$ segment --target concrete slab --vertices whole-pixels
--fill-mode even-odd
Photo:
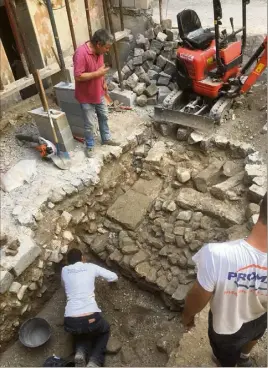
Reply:
[[[133,107],[136,99],[136,95],[134,92],[127,90],[122,91],[118,88],[119,89],[115,89],[109,93],[112,100],[117,100],[125,106],[128,106]]]
[[[152,199],[146,195],[142,194],[130,189],[123,195],[119,197],[109,209],[107,213],[108,217],[112,220],[114,220],[119,223],[126,228],[133,230],[140,224],[144,217],[152,201]]]

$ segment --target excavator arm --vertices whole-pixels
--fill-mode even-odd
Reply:
[[[263,73],[267,66],[267,35],[264,40],[260,46],[245,65],[242,69],[241,71],[241,75],[239,76],[243,76],[246,72],[252,65],[256,60],[258,62],[257,63],[255,67],[251,73],[250,73],[245,81],[242,85],[240,92],[242,94],[246,93],[256,82],[261,75]]]

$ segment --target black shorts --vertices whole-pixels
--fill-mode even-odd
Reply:
[[[254,320],[247,323],[243,324],[239,331],[235,333],[230,335],[226,335],[218,334],[213,330],[212,318],[213,318],[211,310],[209,313],[209,321],[208,334],[211,346],[214,354],[219,361],[222,367],[235,367],[240,356],[242,347],[248,343],[252,341],[260,339],[264,334],[267,328],[267,315],[266,313],[257,319]]]

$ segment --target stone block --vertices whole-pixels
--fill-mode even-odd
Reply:
[[[158,74],[157,72],[153,70],[149,70],[148,72],[148,76],[150,79],[151,80],[157,80],[159,76],[159,72]]]
[[[145,93],[148,97],[152,97],[158,93],[158,89],[156,85],[152,84],[150,86],[149,85],[145,91]]]
[[[148,61],[146,60],[154,62],[155,58],[156,60],[157,53],[155,51],[151,50],[148,50],[144,52],[143,57],[143,61]]]
[[[57,136],[59,142],[60,150],[64,152],[68,152],[73,150],[75,146],[73,137],[71,129],[65,113],[61,111],[50,109],[52,118],[56,132]],[[46,112],[41,108],[36,108],[38,109],[31,110],[30,113],[33,117],[39,131],[40,136],[54,143],[55,143],[54,137],[51,126],[50,121]]]
[[[0,294],[3,294],[8,291],[13,281],[14,277],[11,273],[6,270],[0,270]]]
[[[127,66],[129,65],[125,65],[122,69],[123,77],[124,75],[123,79],[127,79],[131,76],[132,72],[132,70]],[[113,89],[117,86],[115,85]]]
[[[120,89],[116,89],[111,92],[110,91],[110,96],[112,99],[113,100],[117,100],[125,106],[128,106],[133,107],[136,99],[136,95],[134,92],[126,90],[122,91]]]
[[[169,85],[171,76],[167,75],[168,76],[161,76],[161,73],[157,81],[157,85],[159,86],[163,86],[167,87]]]
[[[254,184],[250,186],[248,194],[250,200],[253,202],[258,204],[262,199],[267,191],[267,187],[265,186],[261,187],[255,184]]]
[[[154,28],[155,37],[157,37],[158,33],[161,32],[162,32],[162,26],[159,24],[157,24]]]
[[[158,103],[161,104],[162,104],[164,100],[170,93],[170,89],[168,87],[164,86],[160,86],[158,89]]]
[[[208,189],[209,186],[214,184],[216,183],[222,168],[224,162],[219,160],[216,160],[210,164],[207,168],[202,171],[196,176],[193,179],[194,182],[197,189],[201,192],[205,193]]]
[[[141,95],[136,98],[136,102],[138,106],[142,107],[146,106],[147,102],[147,96],[143,94]]]
[[[238,185],[242,183],[244,176],[244,171],[241,171],[241,172],[226,180],[225,181],[215,185],[211,188],[211,194],[215,197],[219,199],[224,200],[226,197],[228,191],[234,188]]]
[[[180,167],[178,167],[176,171],[176,175],[178,180],[179,180],[180,183],[185,183],[191,179],[191,174],[190,170]]]
[[[133,64],[135,67],[138,66],[142,65],[143,61],[143,57],[141,56],[136,56],[138,57],[134,57],[133,60]]]
[[[144,34],[146,38],[148,38],[150,41],[154,39],[155,37],[154,29],[152,28],[148,28],[150,29],[146,30]]]
[[[260,210],[260,206],[259,205],[254,203],[250,203],[247,209],[246,210],[246,218],[249,219],[254,215],[259,214]]]
[[[156,105],[158,104],[158,100],[156,95],[152,97],[149,97],[147,100],[147,104],[150,105]]]
[[[142,64],[142,66],[143,68],[146,73],[148,73],[148,72],[151,68],[153,66],[153,62],[148,60],[146,61]]]
[[[172,20],[170,19],[165,19],[161,21],[162,28],[163,30],[172,29]]]
[[[140,224],[144,217],[152,201],[149,197],[130,189],[124,195],[120,196],[108,210],[106,215],[112,220],[114,220],[119,223],[123,226],[128,229],[133,230]]]
[[[135,68],[135,74],[139,77],[144,74],[145,74],[145,71],[142,66],[139,66]]]
[[[137,47],[145,49],[146,41],[146,37],[145,39],[144,35],[140,34],[137,34],[136,39],[136,45]]]
[[[133,63],[133,59],[130,59],[127,63],[127,65],[132,72],[134,71],[135,67]]]
[[[164,43],[166,41],[167,37],[167,36],[166,34],[162,32],[158,32],[156,39],[161,42]]]
[[[175,63],[169,60],[167,60],[164,70],[165,73],[171,76],[176,72],[176,68]]]
[[[143,49],[139,48],[134,48],[134,58],[139,56],[143,56],[143,55],[145,51]]]
[[[40,247],[36,245],[30,237],[26,235],[21,235],[19,238],[20,242],[20,246],[16,255],[12,257],[8,256],[1,256],[0,264],[4,269],[9,270],[13,269],[16,276],[21,275],[26,268],[34,261],[41,252]]]
[[[146,83],[147,86],[151,85],[150,84],[150,80],[147,74],[145,73],[143,74],[141,74],[139,78],[139,81],[142,83]]]
[[[159,55],[157,59],[156,65],[162,69],[164,68],[167,63],[168,60],[161,55]]]
[[[157,53],[155,54],[160,54],[160,53],[164,46],[163,43],[157,40],[152,40],[150,50],[154,51],[155,52]]]
[[[136,93],[137,97],[138,96],[142,95],[146,88],[146,84],[144,83],[138,83],[136,87],[134,88],[133,92]]]
[[[196,211],[200,211],[209,216],[214,217],[225,223],[230,224],[236,225],[244,223],[244,210],[240,208],[239,210],[233,206],[212,197],[207,193],[202,193],[198,192],[193,189],[189,188],[182,188],[179,193],[177,200],[178,205],[185,209],[191,209]]]
[[[162,159],[166,152],[166,147],[164,142],[160,141],[159,141],[155,143],[155,144],[149,151],[147,157],[145,158],[145,162],[148,164],[152,164],[156,166],[160,166]]]
[[[173,41],[174,39],[174,32],[170,29],[166,29],[165,32],[167,36],[166,42],[167,41]]]
[[[245,168],[246,176],[245,175],[247,183],[251,183],[255,177],[266,177],[267,175],[267,167],[264,165],[250,164],[246,164]]]

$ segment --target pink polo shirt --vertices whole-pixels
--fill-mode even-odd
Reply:
[[[104,65],[103,55],[98,55],[94,54],[91,48],[85,43],[77,48],[73,57],[74,69],[74,76],[77,77],[84,73],[97,71],[100,67]],[[98,104],[101,102],[101,98],[104,94],[103,83],[105,78],[101,77],[86,81],[80,82],[75,80],[75,97],[78,101],[80,103]]]

